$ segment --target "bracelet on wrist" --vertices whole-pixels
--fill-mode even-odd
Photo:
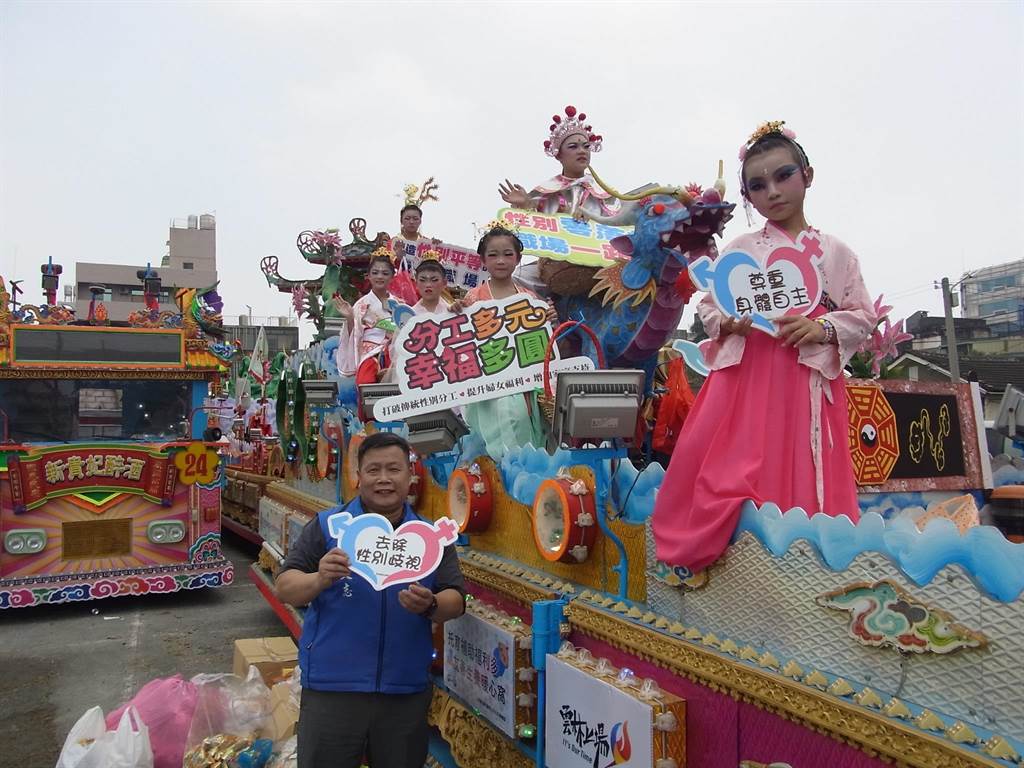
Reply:
[[[821,325],[825,333],[825,338],[823,343],[830,344],[835,343],[836,339],[836,333],[834,325],[828,320],[824,318],[819,318],[815,321]]]
[[[421,615],[427,619],[431,619],[435,613],[438,607],[438,601],[436,595],[433,594],[431,604],[427,608]]]

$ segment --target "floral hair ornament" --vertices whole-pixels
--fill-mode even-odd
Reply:
[[[577,112],[575,106],[569,105],[565,107],[565,116],[553,115],[550,127],[550,137],[544,141],[544,152],[552,157],[556,157],[561,145],[568,136],[575,134],[581,134],[587,137],[592,152],[600,152],[603,137],[594,133],[591,125],[586,124],[586,114]]]
[[[795,132],[788,128],[784,128],[785,120],[778,120],[774,121],[767,121],[763,123],[754,131],[746,142],[740,149],[738,155],[738,159],[743,163],[749,150],[759,141],[766,136],[772,134],[776,134],[796,143],[796,136]]]

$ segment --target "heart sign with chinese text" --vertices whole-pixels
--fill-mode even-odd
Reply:
[[[458,524],[446,517],[431,523],[420,519],[404,523],[396,530],[385,516],[373,513],[364,513],[355,517],[344,511],[329,516],[327,523],[330,535],[337,540],[338,547],[348,555],[352,572],[360,576],[378,591],[393,585],[415,582],[435,571],[440,564],[445,546],[452,544],[458,537]]]
[[[713,261],[706,256],[695,261],[689,268],[694,285],[710,293],[719,309],[727,315],[739,318],[750,316],[755,327],[774,336],[778,331],[772,320],[789,315],[807,315],[819,304],[823,290],[823,278],[820,265],[823,254],[819,234],[806,230],[797,237],[795,245],[780,246],[771,251],[763,261],[756,256],[741,250],[728,251]]]

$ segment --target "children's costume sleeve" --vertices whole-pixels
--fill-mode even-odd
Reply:
[[[704,331],[713,343],[717,343],[721,332],[721,326],[725,319],[725,316],[717,306],[714,301],[710,293],[706,293],[699,301],[696,309],[703,325]]]
[[[712,370],[717,370],[738,364],[742,358],[745,345],[745,338],[733,333],[720,338],[722,324],[727,317],[715,303],[709,291],[700,300],[697,305],[697,313],[710,340],[703,348],[705,361]],[[746,244],[745,236],[739,236],[722,249],[723,253],[735,248],[751,247]]]
[[[347,323],[339,333],[339,342],[336,352],[336,364],[341,375],[354,376],[360,362],[364,322],[368,309],[365,295],[353,304],[353,318],[351,324]]]
[[[817,370],[828,379],[838,378],[847,362],[871,333],[876,324],[874,305],[863,282],[857,256],[845,244],[833,238],[834,258],[824,266],[827,290],[832,299],[838,306],[837,310],[826,313],[821,318],[830,321],[836,332],[837,344],[808,344],[801,347],[799,357],[801,363]]]

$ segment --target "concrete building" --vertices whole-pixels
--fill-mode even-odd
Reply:
[[[179,311],[173,299],[178,288],[205,288],[217,282],[216,252],[216,224],[214,215],[204,214],[200,216],[190,215],[186,220],[176,219],[171,221],[167,243],[168,252],[158,264],[155,259],[149,262],[156,270],[162,282],[160,305],[161,311]],[[132,265],[77,262],[73,295],[68,298],[74,302],[76,316],[80,319],[88,318],[88,306],[92,297],[90,286],[101,285],[105,290],[101,298],[107,308],[111,320],[125,320],[131,312],[143,308],[144,304],[142,284],[136,273],[146,267],[146,261]]]
[[[231,378],[237,377],[242,357],[251,355],[258,336],[260,327],[264,327],[268,349],[268,359],[272,360],[281,351],[289,353],[299,348],[299,331],[297,317],[253,317],[242,315],[237,317],[238,323],[230,325],[226,324],[235,317],[224,317],[225,341],[230,342],[237,338],[241,344],[241,354],[234,357],[232,363]]]
[[[946,335],[945,318],[941,316],[929,316],[926,311],[922,310],[912,314],[905,319],[904,330],[914,336],[909,346],[915,350],[946,350]],[[954,318],[954,328],[958,349],[962,355],[968,353],[981,341],[991,339],[992,333],[986,321],[980,318]]]
[[[1002,336],[1019,333],[1024,329],[1024,259],[984,268],[975,271],[962,280],[960,287],[961,310],[964,318],[983,318],[987,323],[994,336]]]

